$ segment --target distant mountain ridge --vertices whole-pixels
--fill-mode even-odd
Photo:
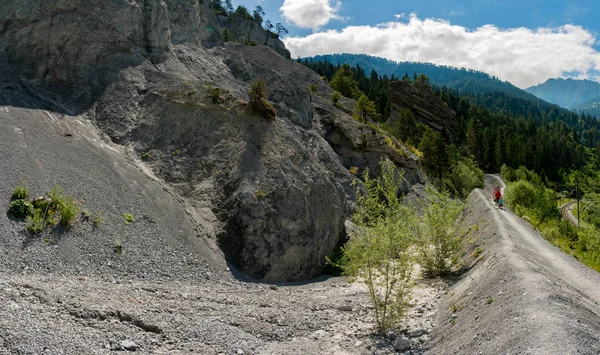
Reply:
[[[415,74],[425,74],[430,80],[434,84],[438,86],[445,86],[451,89],[457,90],[460,94],[478,94],[496,92],[500,92],[510,96],[531,100],[537,100],[537,97],[515,86],[509,82],[501,80],[484,72],[462,68],[446,66],[420,62],[396,62],[383,58],[362,54],[345,54],[320,55],[308,58],[317,61],[326,61],[336,65],[345,63],[351,66],[359,65],[367,70],[373,69],[380,75],[385,75],[398,77],[402,77],[406,74],[412,77]]]
[[[526,89],[526,91],[546,101],[557,104],[562,107],[582,113],[587,113],[595,116],[600,117],[600,83],[588,80],[565,79],[559,78],[552,78],[543,83]]]

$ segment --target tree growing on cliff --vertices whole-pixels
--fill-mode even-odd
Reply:
[[[260,5],[257,5],[254,10],[252,15],[255,22],[259,23],[261,26],[263,22],[263,18],[265,14],[265,13],[263,9]]]
[[[275,26],[275,32],[279,38],[282,38],[290,32],[284,27],[282,23],[277,23]]]
[[[358,231],[351,235],[347,245],[343,248],[347,261],[343,271],[352,279],[359,278],[365,281],[374,310],[378,331],[383,334],[388,330],[394,328],[404,316],[407,310],[412,282],[411,275],[414,263],[409,249],[412,236],[415,232],[417,218],[413,208],[402,205],[398,195],[402,180],[402,173],[398,174],[393,163],[388,159],[380,161],[381,176],[375,180],[370,177],[368,170],[363,174],[364,184],[355,184],[357,207],[353,219]]]
[[[275,120],[277,116],[277,111],[273,106],[267,99],[267,86],[265,82],[261,80],[257,80],[250,85],[249,94],[250,101],[249,102],[249,107],[252,113],[271,120]]]

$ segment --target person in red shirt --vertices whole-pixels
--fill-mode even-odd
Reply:
[[[499,186],[494,187],[493,196],[494,203],[495,203],[498,208],[499,206],[499,201],[501,200],[502,196],[501,191]]]

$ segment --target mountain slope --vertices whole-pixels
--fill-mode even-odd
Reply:
[[[550,79],[543,83],[526,89],[526,91],[546,101],[557,104],[562,107],[584,113],[599,114],[598,103],[600,100],[600,83],[588,80],[578,80],[557,78],[559,79]]]
[[[354,196],[352,182],[357,178],[347,170],[353,166],[376,173],[379,160],[387,156],[405,171],[405,190],[421,179],[416,156],[389,143],[379,131],[359,122],[343,110],[334,106],[329,97],[333,91],[313,71],[283,57],[287,54],[264,45],[250,46],[221,40],[219,24],[209,2],[178,0],[116,1],[96,3],[75,0],[30,2],[9,0],[0,14],[0,60],[0,99],[0,107],[9,118],[0,121],[4,139],[0,139],[0,152],[13,157],[0,163],[0,190],[6,198],[19,182],[28,183],[38,195],[46,193],[57,182],[68,192],[85,199],[94,190],[90,206],[106,212],[106,230],[76,224],[54,248],[45,248],[44,240],[54,240],[53,231],[34,237],[25,232],[25,221],[15,221],[5,214],[0,215],[0,245],[6,245],[12,260],[27,258],[43,272],[55,272],[66,259],[74,252],[86,258],[86,272],[101,272],[107,258],[113,255],[114,240],[126,239],[122,248],[152,264],[173,263],[172,267],[161,267],[152,273],[156,278],[164,273],[198,277],[196,259],[217,259],[213,264],[224,268],[223,253],[232,265],[257,278],[272,281],[308,280],[321,272],[326,259],[345,237],[344,223],[349,217]],[[250,86],[260,78],[267,86],[265,97],[277,112],[276,119],[265,119],[253,111],[248,102]],[[142,260],[127,257],[128,272],[145,275]],[[119,230],[123,213],[132,213],[142,220]],[[60,137],[61,128],[52,126],[64,121],[77,139]],[[259,30],[252,24],[230,28],[254,29],[248,40],[257,40]],[[132,164],[141,176],[130,177],[121,170]],[[164,223],[154,215],[164,211],[165,216],[177,214]],[[312,84],[318,85],[317,94],[305,89]],[[6,211],[10,202],[3,198],[0,207]],[[145,189],[144,175],[149,177],[151,188]],[[172,193],[172,201],[164,197],[163,189]],[[120,159],[105,158],[106,150]],[[75,142],[89,148],[81,153]],[[33,255],[22,254],[39,249],[44,251]],[[133,209],[143,199],[145,208]],[[19,173],[21,163],[30,170]],[[349,100],[343,104],[351,108],[355,101]],[[188,251],[182,256],[172,249]],[[92,144],[105,139],[106,145]]]
[[[315,56],[307,59],[317,61],[326,61],[335,65],[347,63],[351,66],[359,65],[364,69],[369,71],[373,69],[380,75],[394,76],[400,78],[407,74],[411,77],[415,74],[424,74],[430,79],[432,83],[438,86],[445,86],[464,94],[478,94],[492,92],[501,92],[511,96],[527,99],[537,99],[534,95],[528,93],[508,82],[500,80],[486,73],[463,68],[459,68],[437,65],[429,63],[409,62],[395,62],[382,58],[361,54],[334,54],[330,55]]]

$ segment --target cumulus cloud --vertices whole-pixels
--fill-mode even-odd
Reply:
[[[326,24],[333,19],[344,19],[337,14],[341,7],[341,2],[336,0],[285,0],[280,10],[285,19],[299,27],[304,28],[318,29]]]
[[[349,26],[340,31],[332,30],[312,34],[305,37],[289,37],[284,42],[294,57],[336,53],[362,53],[386,58],[397,61],[420,61],[479,70],[509,81],[522,88],[540,83],[551,77],[559,77],[566,73],[577,73],[576,76],[592,79],[596,79],[600,66],[600,53],[593,48],[597,40],[592,33],[579,26],[569,25],[552,28],[539,28],[535,30],[524,28],[500,29],[492,25],[486,25],[471,31],[465,28],[440,19],[421,19],[415,14],[411,14],[409,20],[402,22],[395,21],[374,26]]]

